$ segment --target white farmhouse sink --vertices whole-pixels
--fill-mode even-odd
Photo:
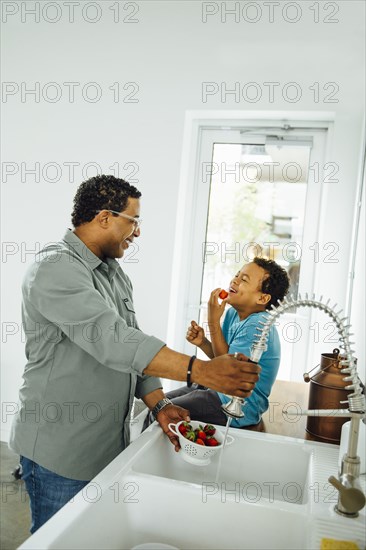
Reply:
[[[257,502],[261,500],[280,501],[301,504],[307,502],[307,493],[306,486],[312,454],[311,447],[300,444],[294,445],[293,441],[274,444],[273,440],[242,437],[243,432],[235,430],[230,433],[235,436],[235,443],[225,448],[218,479],[217,475],[219,460],[219,453],[213,458],[208,466],[200,467],[194,466],[182,460],[180,453],[170,452],[171,444],[166,438],[162,440],[160,445],[152,445],[146,453],[140,455],[132,464],[132,470],[137,475],[141,473],[169,479],[198,484],[202,489],[202,494],[208,498],[212,495],[220,493],[220,499],[225,498],[225,492],[233,492],[234,499],[245,499],[249,502]]]
[[[340,517],[333,510],[338,495],[327,481],[329,475],[337,475],[338,446],[334,446],[267,434],[229,429],[236,442],[224,450],[220,475],[216,481],[219,452],[209,466],[199,467],[186,463],[176,452],[155,423],[109,465],[79,494],[19,548],[24,549],[130,549],[135,545],[151,542],[169,544],[181,549],[319,549],[322,536],[357,542],[362,549],[365,545],[365,511],[353,520]]]

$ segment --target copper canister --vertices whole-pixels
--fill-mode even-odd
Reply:
[[[335,409],[348,408],[340,401],[346,401],[351,391],[344,388],[350,383],[344,381],[346,374],[341,373],[341,369],[346,368],[339,363],[346,358],[340,354],[339,349],[335,348],[332,353],[327,353],[321,354],[321,358],[320,369],[311,377],[304,375],[304,380],[310,382],[308,409],[312,410],[317,409]],[[310,435],[312,440],[329,443],[339,444],[340,440],[342,425],[350,419],[333,416],[325,417],[314,417],[308,416],[306,430]]]

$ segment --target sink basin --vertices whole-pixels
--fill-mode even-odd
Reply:
[[[21,546],[21,550],[58,549],[130,549],[139,544],[150,543],[166,544],[182,549],[320,549],[320,538],[337,533],[337,538],[357,542],[362,549],[365,544],[365,514],[363,510],[358,519],[351,520],[340,517],[333,510],[337,496],[327,481],[328,475],[337,475],[338,447],[331,445],[254,432],[229,429],[236,442],[224,449],[219,475],[217,473],[220,457],[219,452],[206,467],[198,467],[185,462],[173,448],[157,425],[153,424],[71,501]]]
[[[214,495],[220,494],[220,500],[226,499],[232,493],[235,501],[246,500],[253,503],[263,500],[288,502],[292,504],[302,504],[307,502],[307,493],[306,486],[312,454],[312,449],[300,444],[294,445],[293,441],[274,445],[273,440],[246,437],[242,437],[242,432],[235,430],[230,432],[235,438],[235,442],[221,451],[224,455],[219,469],[220,452],[211,459],[211,463],[204,467],[193,466],[183,460],[180,453],[169,452],[171,445],[167,438],[162,438],[161,445],[152,446],[149,451],[139,456],[132,465],[132,469],[136,474],[141,473],[177,481],[181,481],[201,485],[203,498],[208,499]],[[161,460],[163,452],[165,460]]]

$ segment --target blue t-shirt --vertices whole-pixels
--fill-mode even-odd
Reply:
[[[233,419],[231,423],[232,427],[242,427],[257,424],[261,419],[262,414],[267,410],[269,405],[268,398],[277,375],[280,363],[280,343],[277,330],[273,325],[270,329],[267,344],[267,350],[263,353],[259,363],[261,368],[259,379],[250,397],[245,399],[246,404],[243,406],[244,417],[239,419]],[[268,318],[268,312],[263,312],[253,313],[248,317],[241,321],[235,309],[230,307],[225,316],[222,328],[223,334],[229,347],[228,351],[229,355],[238,352],[242,353],[250,357],[252,344],[257,340],[256,336],[260,331],[261,326],[258,321],[265,322]],[[217,392],[222,403],[227,403],[231,400],[227,395]]]

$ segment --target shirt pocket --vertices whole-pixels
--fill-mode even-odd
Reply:
[[[132,313],[135,314],[135,311],[132,303],[130,299],[126,298],[123,298],[123,301],[127,310]]]

